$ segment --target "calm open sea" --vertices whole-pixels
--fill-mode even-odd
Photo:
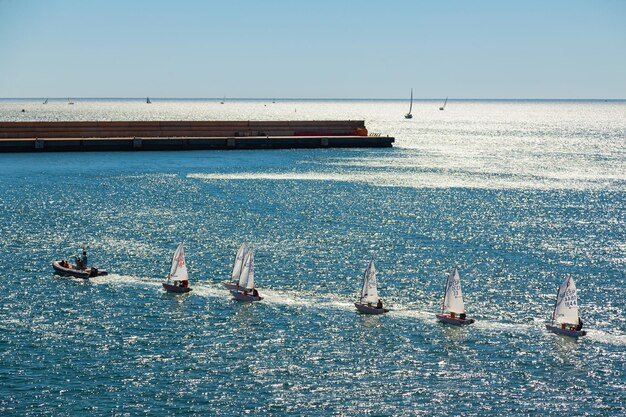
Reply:
[[[438,101],[416,101],[413,120],[405,120],[407,101],[283,101],[155,100],[76,100],[72,107],[64,100],[0,100],[0,120],[178,120],[365,119],[370,131],[397,137],[393,149],[356,149],[94,153],[0,154],[0,264],[3,286],[0,296],[0,412],[3,416],[162,415],[443,415],[589,415],[616,416],[626,412],[626,101],[451,101],[443,112]],[[556,289],[568,273],[575,277],[587,336],[577,341],[545,332],[544,325],[551,315]],[[256,245],[256,282],[265,300],[254,304],[238,304],[219,283],[228,278],[235,251],[244,239]],[[436,323],[446,274],[455,264],[459,266],[468,315],[478,322],[464,329]],[[375,317],[356,314],[353,304],[366,264],[374,256],[379,272],[379,290],[391,313]],[[50,261],[78,253],[83,243],[88,243],[91,263],[113,274],[87,281],[53,276]],[[187,296],[168,296],[160,288],[175,247],[184,238],[193,292]]]

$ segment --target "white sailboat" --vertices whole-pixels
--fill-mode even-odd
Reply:
[[[71,98],[68,98],[68,105],[74,105],[74,102],[69,99]]]
[[[251,302],[255,301],[259,301],[263,299],[259,294],[255,287],[254,276],[254,248],[250,247],[246,254],[239,279],[238,286],[242,288],[230,292],[233,294],[234,299],[241,301],[247,301]]]
[[[444,110],[446,106],[448,99],[448,98],[447,96],[442,107],[439,108],[439,110]]]
[[[188,285],[188,273],[185,258],[184,249],[183,247],[184,241],[179,244],[179,245],[174,253],[169,273],[167,277],[167,282],[161,284],[169,293],[186,293],[192,290]],[[173,280],[173,284],[169,282]]]
[[[410,107],[409,111],[405,116],[406,119],[411,119],[413,117],[411,113],[412,111],[413,96],[413,92],[411,88],[410,105]]]
[[[147,104],[151,104],[151,102],[149,98],[150,97],[147,97],[146,102]]]
[[[248,245],[244,242],[237,251],[233,265],[231,276],[230,280],[223,283],[226,288],[230,290],[240,290],[242,291],[246,289],[240,286],[239,287],[239,282],[241,274],[243,269],[244,261],[246,257],[248,250]]]
[[[376,280],[377,273],[373,259],[371,260],[364,274],[359,300],[354,304],[358,311],[368,314],[382,314],[390,310],[383,308],[383,304],[379,297],[377,287],[377,278]]]
[[[223,99],[220,103],[220,104],[224,104],[225,102],[225,95]]]
[[[546,328],[553,333],[575,337],[585,336],[587,332],[582,330],[582,321],[580,318],[577,297],[577,291],[575,283],[571,275],[567,277],[558,290],[551,324],[546,324]]]
[[[48,98],[46,98],[44,102],[43,103],[43,104],[47,104],[48,102]]]
[[[474,323],[475,319],[467,319],[466,316],[462,293],[460,279],[458,272],[458,268],[454,267],[453,271],[448,275],[444,295],[441,314],[436,314],[437,319],[442,322],[459,325],[464,325]]]

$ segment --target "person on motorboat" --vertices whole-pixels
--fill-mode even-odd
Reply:
[[[88,265],[87,258],[87,254],[86,249],[84,246],[83,249],[82,255],[79,255],[75,256],[76,265],[77,269],[82,270],[87,269],[87,263]]]

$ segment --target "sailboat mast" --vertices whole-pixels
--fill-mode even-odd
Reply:
[[[558,287],[557,290],[557,294],[555,298],[555,303],[552,318],[552,323],[556,322],[555,321],[555,317],[556,311],[558,304],[560,291],[561,287]],[[568,282],[571,277],[571,275],[568,276]]]
[[[448,274],[444,290],[444,296],[442,302],[442,314],[446,313],[445,312],[445,301],[448,288],[449,280],[451,276],[454,272],[454,270],[453,268],[452,274]],[[456,270],[456,267],[455,268]]]
[[[367,277],[369,270],[369,264],[365,271],[363,276],[362,285],[360,292],[359,302],[362,303],[364,295],[365,285],[366,285]]]
[[[413,96],[413,90],[411,89],[410,107],[409,114],[410,114],[412,110]]]

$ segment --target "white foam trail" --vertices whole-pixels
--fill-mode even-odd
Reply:
[[[91,278],[90,277],[90,282],[96,285],[109,285],[113,284],[117,285],[121,284],[132,285],[157,286],[161,286],[162,280],[157,278],[151,277],[140,277],[128,275],[113,274],[109,274],[109,275]]]
[[[225,288],[220,285],[222,284],[216,285],[212,285],[198,284],[192,285],[190,284],[193,290],[192,293],[199,296],[207,298],[222,298],[229,297],[229,291]]]
[[[345,311],[356,311],[353,302],[344,299],[331,296],[322,297],[305,293],[297,293],[293,291],[280,291],[268,289],[258,289],[265,301],[270,304],[315,309],[339,309]],[[544,320],[536,317],[533,324],[499,322],[491,320],[477,320],[471,327],[484,331],[501,331],[513,333],[522,333],[527,334],[534,329],[539,332],[544,331]],[[135,285],[161,287],[162,279],[147,277],[140,277],[125,275],[112,274],[106,276],[91,278],[89,281],[77,278],[69,278],[78,282],[90,282],[96,285]],[[426,322],[436,323],[435,312],[401,307],[391,307],[387,316],[400,319],[419,319]],[[220,284],[198,284],[192,285],[193,293],[198,296],[209,298],[220,298],[231,299],[229,291]],[[619,346],[626,346],[626,335],[609,333],[598,329],[587,329],[587,338],[594,341]]]
[[[591,340],[603,343],[619,346],[626,346],[626,335],[622,334],[612,334],[601,330],[593,329],[587,329],[587,337]]]
[[[435,322],[435,313],[429,311],[409,309],[399,308],[398,309],[390,307],[390,312],[387,314],[391,317],[406,318],[417,318],[425,320]]]

